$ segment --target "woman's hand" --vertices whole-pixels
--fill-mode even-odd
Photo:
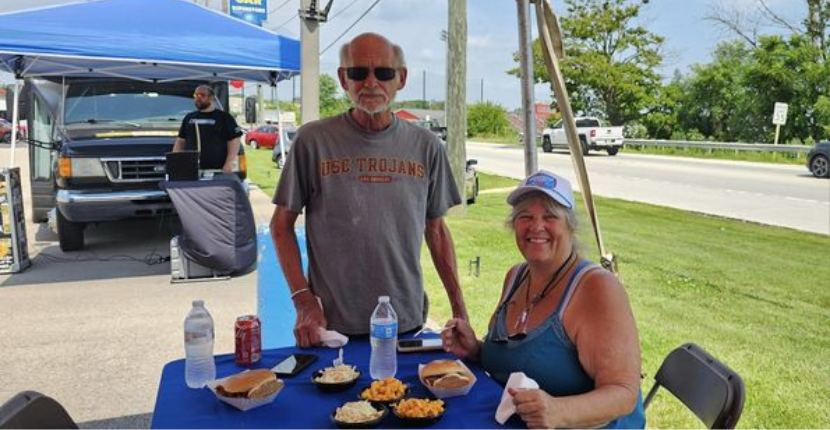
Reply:
[[[441,335],[444,350],[455,355],[460,358],[478,361],[480,353],[480,344],[472,328],[467,320],[458,318],[453,318],[446,323]]]
[[[554,410],[556,399],[540,389],[521,389],[509,388],[508,391],[513,398],[513,402],[517,413],[526,424],[528,428],[533,428],[550,429],[557,428],[557,423],[555,419],[557,415]]]

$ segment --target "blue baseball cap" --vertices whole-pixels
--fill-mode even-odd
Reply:
[[[521,197],[531,192],[541,192],[547,195],[560,204],[569,209],[574,209],[574,199],[570,182],[564,178],[551,172],[544,170],[540,170],[535,173],[524,180],[515,190],[511,192],[507,198],[507,202],[512,206],[516,204]]]

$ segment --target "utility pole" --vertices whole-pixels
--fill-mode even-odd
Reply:
[[[327,21],[327,16],[332,4],[331,0],[324,9],[318,9],[317,0],[301,0],[301,7],[299,14],[301,21],[301,115],[303,123],[307,123],[319,119],[319,58],[320,54],[319,41],[319,24]]]
[[[264,123],[265,121],[263,115],[263,111],[264,107],[263,98],[262,84],[258,83],[256,87],[257,89],[256,98],[257,102],[256,106],[257,122],[260,123]]]
[[[462,197],[462,204],[451,210],[450,214],[459,215],[466,215],[466,189],[465,185],[466,161],[467,114],[466,101],[466,78],[467,16],[466,0],[453,0],[448,2],[447,60],[446,69],[447,81],[446,100],[447,152],[456,185]]]
[[[423,79],[422,80],[422,107],[423,109],[427,109],[426,93],[426,70],[423,70],[422,75]]]
[[[221,0],[222,6],[222,11],[224,14],[228,14],[229,12],[229,4],[230,0]]]
[[[484,101],[484,80],[485,79],[481,78],[480,85],[480,103],[483,103]]]
[[[533,82],[534,77],[531,46],[532,37],[530,23],[530,9],[527,0],[516,0],[517,5],[520,53],[521,85],[522,101],[524,124],[525,168],[525,175],[529,176],[538,170],[536,142],[535,112],[534,103]]]

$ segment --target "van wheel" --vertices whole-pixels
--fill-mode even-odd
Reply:
[[[617,147],[608,147],[607,150],[607,154],[608,152],[609,156],[614,156],[619,152],[619,148]]]
[[[583,156],[587,156],[589,153],[589,148],[587,142],[587,141],[584,135],[580,135],[579,137],[580,145],[582,153]]]
[[[84,245],[84,232],[85,224],[70,221],[65,218],[59,209],[56,210],[57,226],[60,247],[62,251],[66,252],[75,251],[82,249]]]
[[[549,136],[543,136],[542,146],[543,152],[549,153],[552,152],[552,147],[551,140]]]

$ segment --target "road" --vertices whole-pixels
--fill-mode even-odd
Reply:
[[[624,150],[612,158],[604,153],[593,153],[585,159],[592,189],[595,195],[641,202],[823,234],[830,235],[830,180],[813,178],[804,166],[646,155],[627,154]],[[468,158],[478,159],[478,170],[516,178],[524,177],[523,149],[519,146],[476,142],[470,141],[466,146]],[[538,154],[539,167],[554,171],[569,179],[576,186],[574,168],[569,154],[565,152],[544,153],[540,150]]]

